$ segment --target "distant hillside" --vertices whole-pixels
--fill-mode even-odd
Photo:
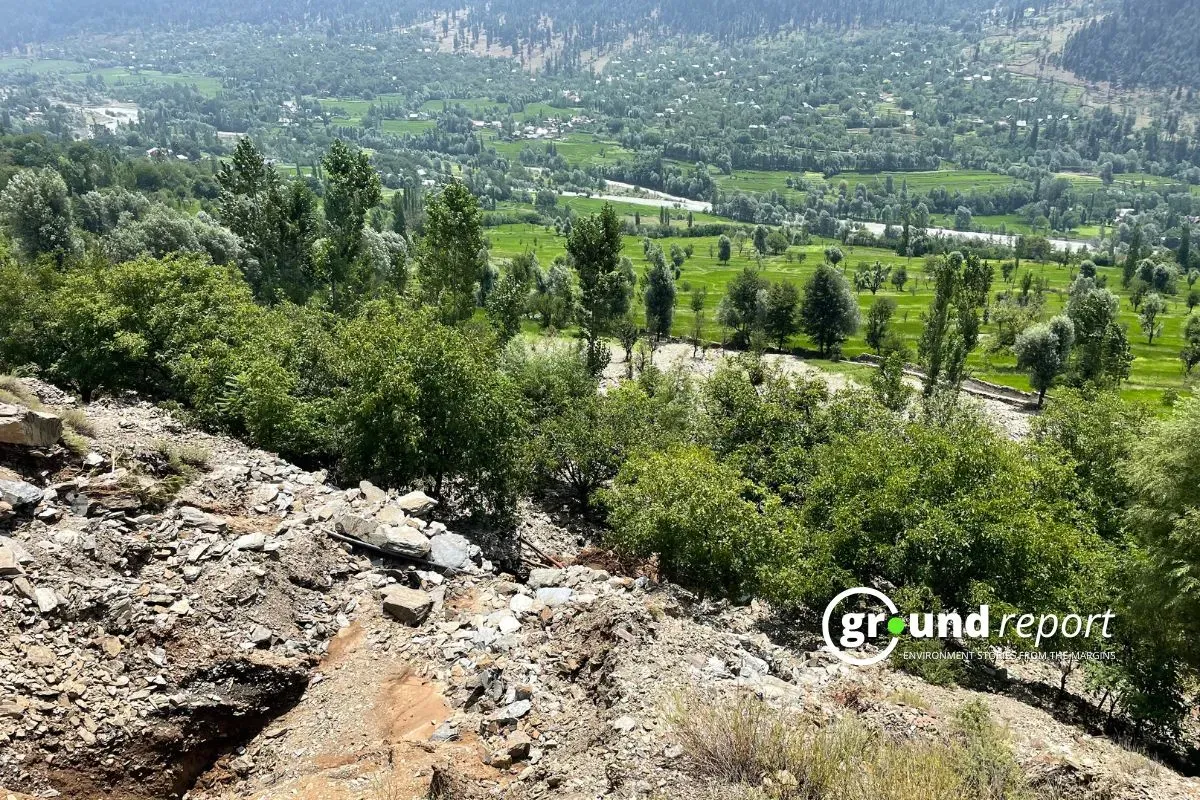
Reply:
[[[1063,65],[1077,74],[1092,79],[1109,81],[1122,86],[1141,86],[1157,88],[1200,87],[1200,27],[1196,24],[1200,9],[1200,0],[1126,0],[1116,12],[1090,23],[1071,37],[1064,49]]]
[[[702,33],[729,40],[821,23],[839,27],[884,25],[895,22],[934,22],[953,26],[978,24],[981,12],[1013,4],[1010,0],[885,0],[755,0],[732,4],[716,0],[661,0],[655,4],[639,0],[493,0],[475,3],[448,4],[427,0],[209,0],[203,3],[159,0],[0,0],[0,14],[6,23],[0,27],[0,48],[5,49],[79,33],[122,33],[161,27],[193,29],[233,23],[342,30],[383,31],[453,9],[465,9],[472,32],[487,31],[494,40],[540,44],[549,34],[541,22],[551,17],[554,32],[592,45],[619,40],[627,33]]]

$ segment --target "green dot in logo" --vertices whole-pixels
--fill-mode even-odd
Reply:
[[[906,626],[905,621],[899,616],[890,618],[887,624],[888,631],[895,636],[902,634]]]

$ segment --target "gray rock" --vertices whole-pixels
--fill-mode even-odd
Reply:
[[[500,709],[489,716],[486,721],[496,727],[503,728],[515,726],[520,719],[529,713],[532,708],[532,703],[528,700],[518,700]]]
[[[456,728],[455,728],[448,723],[444,723],[438,727],[430,737],[430,741],[435,742],[445,742],[454,741],[459,738],[459,734]]]
[[[97,468],[104,465],[107,462],[104,456],[95,452],[89,452],[84,458],[83,462],[86,467],[91,468]]]
[[[249,637],[249,641],[257,647],[264,648],[271,646],[274,635],[269,629],[261,625],[257,625],[252,631]]]
[[[58,442],[62,433],[62,420],[56,415],[32,410],[23,406],[8,404],[0,404],[0,443],[32,447],[50,447]]]
[[[0,480],[0,500],[10,504],[14,509],[27,505],[37,504],[43,498],[43,490],[24,481]]]
[[[430,551],[430,540],[418,530],[408,526],[380,526],[379,530],[384,531],[384,541],[381,546],[385,549],[407,556],[420,559],[426,558]]]
[[[412,626],[419,626],[425,619],[432,607],[432,599],[428,593],[398,585],[393,585],[385,588],[382,592],[384,612],[403,623]]]
[[[536,593],[536,600],[544,605],[548,607],[554,607],[562,605],[570,601],[573,592],[570,588],[556,587],[538,589]]]
[[[237,550],[260,551],[264,549],[266,542],[265,534],[261,532],[252,532],[239,537],[232,543],[232,549]]]
[[[23,597],[31,602],[36,602],[37,597],[36,592],[31,582],[25,576],[19,576],[12,580],[13,588]]]
[[[408,514],[415,515],[419,515],[427,512],[436,506],[437,502],[420,490],[416,490],[408,493],[400,497],[397,501],[397,505]]]
[[[35,601],[38,607],[39,612],[43,614],[49,614],[56,610],[59,605],[59,601],[57,596],[53,589],[44,587],[35,589]]]
[[[537,589],[548,587],[558,586],[562,583],[563,575],[563,570],[559,569],[539,568],[530,571],[529,578],[527,583],[530,588]]]
[[[402,509],[394,506],[385,506],[378,511],[375,516],[376,521],[383,524],[398,525],[403,524],[408,520]]]
[[[179,518],[182,524],[190,527],[194,527],[213,532],[224,532],[227,528],[228,522],[222,517],[206,513],[199,509],[191,506],[182,506],[179,510]]]
[[[471,549],[470,542],[464,537],[458,534],[448,533],[442,533],[430,539],[430,548],[429,559],[434,563],[444,568],[459,570],[465,570],[471,566],[470,557]]]
[[[369,541],[369,537],[373,534],[379,526],[377,522],[371,518],[356,514],[344,514],[335,520],[335,529],[343,535],[363,541]]]

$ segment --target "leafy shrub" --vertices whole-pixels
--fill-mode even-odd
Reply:
[[[762,513],[751,499],[755,488],[728,465],[717,461],[711,450],[678,444],[660,452],[643,451],[634,454],[621,468],[611,490],[602,494],[609,511],[612,546],[638,558],[658,554],[663,573],[672,580],[699,590],[735,594],[753,586],[756,572],[776,562],[777,521]]]

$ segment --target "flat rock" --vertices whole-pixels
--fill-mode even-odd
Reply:
[[[265,534],[261,532],[252,532],[239,537],[233,542],[232,549],[235,550],[260,551],[264,549],[266,542]]]
[[[0,480],[0,500],[11,505],[14,509],[40,502],[43,496],[43,490],[24,481],[8,480]]]
[[[385,588],[382,592],[383,606],[384,612],[406,625],[417,626],[423,622],[432,607],[432,599],[430,595],[422,591],[398,585],[394,585]]]
[[[184,525],[214,532],[222,532],[226,530],[228,523],[223,517],[206,513],[199,509],[191,506],[182,506],[179,510],[179,519]]]
[[[58,442],[62,433],[62,420],[56,415],[32,410],[23,406],[8,404],[0,404],[0,443],[32,447],[50,447]]]
[[[573,592],[570,588],[556,587],[549,587],[547,588],[538,589],[535,596],[537,601],[548,607],[554,607],[562,605],[570,601]]]
[[[561,585],[564,573],[562,569],[538,568],[530,571],[527,583],[530,588],[537,589]]]
[[[16,554],[12,549],[8,547],[0,546],[0,576],[7,577],[22,575],[25,572],[18,562]]]
[[[430,539],[430,546],[429,559],[440,567],[458,570],[465,570],[471,566],[470,555],[470,542],[460,534],[448,533],[442,533]]]
[[[396,502],[399,508],[411,515],[419,515],[428,512],[437,505],[437,501],[431,498],[419,489],[408,493],[400,497]]]

